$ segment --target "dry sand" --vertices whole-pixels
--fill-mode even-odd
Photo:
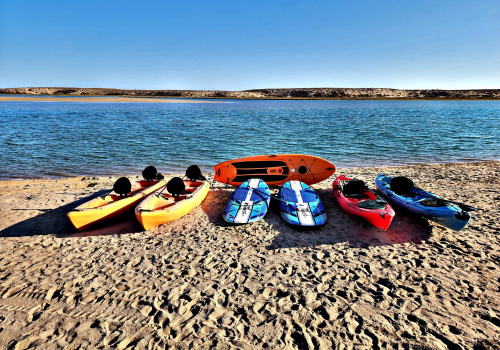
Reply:
[[[159,103],[223,103],[225,102],[213,101],[195,100],[173,99],[154,98],[112,97],[48,97],[26,96],[0,96],[0,102],[39,102],[86,102],[90,103],[103,102],[119,102]]]
[[[479,208],[465,230],[454,232],[422,219],[398,212],[388,232],[381,232],[341,210],[333,198],[330,179],[314,186],[327,208],[329,219],[323,228],[302,230],[284,224],[273,206],[264,220],[254,224],[236,227],[225,224],[220,216],[231,191],[218,183],[200,207],[178,221],[143,232],[133,216],[114,221],[85,232],[76,232],[65,215],[68,210],[111,187],[116,178],[79,178],[52,180],[0,181],[0,348],[26,349],[32,347],[46,349],[155,348],[314,349],[352,348],[429,349],[498,349],[500,345],[500,233],[499,214],[500,192],[500,162],[381,168],[338,169],[338,173],[357,177],[371,183],[378,172],[410,176],[420,186],[446,198],[464,202]]]

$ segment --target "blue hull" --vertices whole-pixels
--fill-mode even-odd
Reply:
[[[325,224],[327,220],[327,216],[326,211],[319,197],[314,191],[313,189],[304,183],[297,181],[288,181],[280,189],[278,194],[279,202],[279,209],[282,219],[289,224],[301,226],[317,226]]]
[[[428,219],[453,230],[458,231],[464,228],[470,220],[470,214],[464,211],[459,207],[448,202],[445,204],[441,201],[433,201],[432,198],[439,199],[441,198],[423,190],[415,186],[408,194],[400,195],[391,190],[391,185],[392,177],[380,174],[376,177],[375,182],[377,189],[383,197],[387,199],[390,203],[410,212],[420,215]]]
[[[223,218],[226,222],[236,224],[243,224],[255,222],[263,218],[268,211],[271,194],[268,185],[260,179],[249,179],[240,185],[231,195],[228,201],[223,214]]]

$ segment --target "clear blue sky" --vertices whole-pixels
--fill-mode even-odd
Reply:
[[[133,89],[202,89],[239,90],[257,88],[328,87],[362,87],[462,89],[500,88],[500,0],[462,1],[314,1],[217,1],[135,1],[102,0],[0,1],[0,87],[56,86],[67,87],[103,87]]]

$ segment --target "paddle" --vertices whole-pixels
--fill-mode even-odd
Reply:
[[[253,187],[253,191],[254,191],[263,195],[269,196],[269,197],[278,201],[282,202],[289,207],[295,209],[296,211],[300,211],[298,207],[296,206],[291,205],[290,203],[279,198],[273,196],[264,192],[262,192],[254,188]],[[251,187],[246,187],[249,188]]]
[[[376,196],[375,202],[376,201],[378,203],[389,204],[385,199],[376,192],[373,190],[367,187],[368,191],[369,191]]]
[[[252,188],[253,190],[254,191],[262,195],[264,195],[270,197],[272,199],[274,199],[282,202],[288,206],[292,207],[294,207],[290,205],[289,202],[288,202],[276,197],[256,189],[257,188]],[[248,187],[246,188],[250,188],[252,187]]]
[[[390,185],[391,185],[391,190],[395,193],[401,196],[408,194],[411,189],[414,188],[419,190],[424,191],[424,190],[415,185],[412,180],[402,176],[392,178]],[[457,205],[459,207],[464,211],[477,211],[478,209],[463,203],[453,201],[441,198],[438,198],[432,195],[423,193],[418,193],[419,196],[435,199],[444,203],[448,203]]]

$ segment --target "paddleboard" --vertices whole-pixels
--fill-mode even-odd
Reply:
[[[297,180],[309,185],[320,182],[328,178],[335,173],[336,168],[333,164],[326,160],[315,156],[296,154],[281,154],[277,155],[266,155],[249,157],[236,159],[223,162],[214,166],[215,173],[214,180],[225,183],[237,186],[250,179],[255,178],[259,178],[266,182],[268,186],[274,186],[283,185],[286,181]]]
[[[225,221],[229,223],[240,224],[251,223],[262,219],[266,214],[269,207],[270,197],[270,191],[268,186],[262,179],[253,178],[242,183],[231,195],[224,210],[223,217]]]
[[[281,217],[286,222],[293,225],[304,226],[317,226],[325,224],[327,219],[326,211],[322,202],[314,190],[306,184],[300,181],[292,180],[283,184],[278,193],[279,204],[278,204]]]

